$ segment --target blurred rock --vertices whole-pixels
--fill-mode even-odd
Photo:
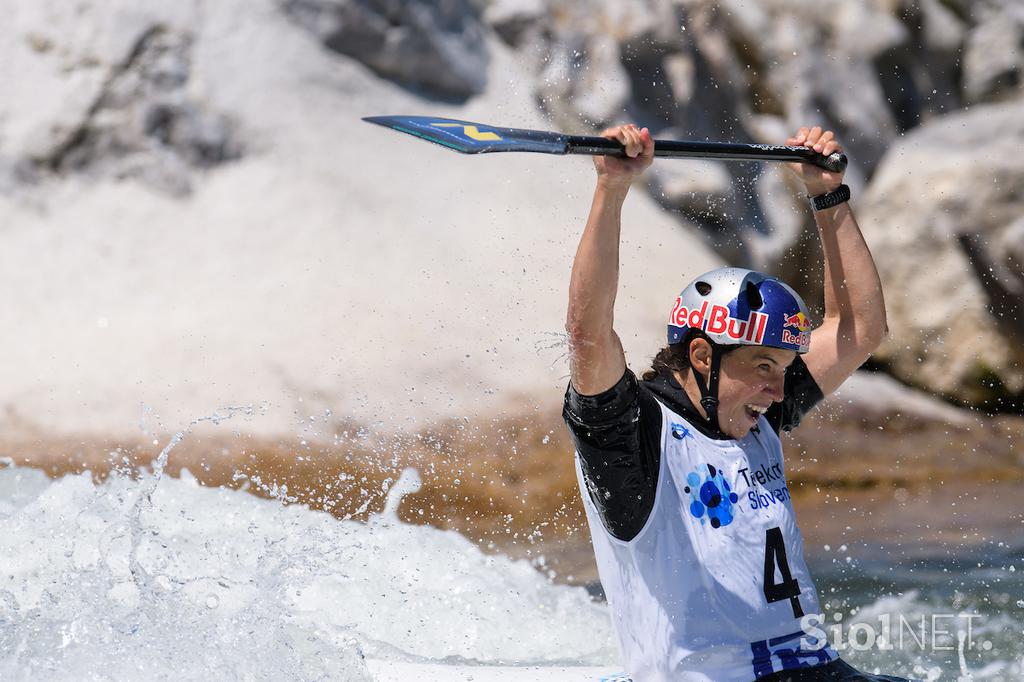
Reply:
[[[563,127],[571,131],[582,126],[597,129],[622,121],[626,103],[630,93],[628,76],[621,63],[618,45],[609,35],[588,36],[575,35],[553,46],[546,59],[547,63],[540,75],[536,86],[537,98],[542,108]]]
[[[1017,252],[1006,247],[1020,231],[1019,218],[1024,212],[1024,159],[1010,151],[1024,145],[1024,101],[980,106],[935,120],[917,128],[892,148],[869,187],[860,221],[878,264],[885,288],[891,338],[879,354],[902,380],[966,402],[998,405],[1018,399],[1024,389],[1024,346],[1007,336],[1006,326],[1021,325],[1020,312],[1009,304],[1024,277]]]
[[[899,132],[910,129],[931,118],[962,106],[959,81],[962,69],[962,48],[967,29],[966,22],[945,4],[935,0],[901,0],[893,6],[894,16],[900,28],[900,37],[884,50],[874,55],[872,64]]]
[[[973,103],[1003,99],[1020,94],[1024,78],[1024,7],[1017,5],[1014,12],[1002,13],[991,12],[988,17],[971,31],[966,43],[963,56],[963,86],[964,96],[967,101]]]
[[[956,14],[954,10],[938,0],[924,0],[914,1],[904,0],[903,7],[905,12],[918,11],[922,19],[920,27],[926,45],[934,49],[955,50],[959,48],[964,38],[966,23]]]
[[[1009,267],[1017,272],[1024,272],[1024,215],[1011,224],[1005,231],[1001,242],[998,248],[1006,254],[1007,262]]]
[[[524,35],[536,25],[547,12],[544,0],[494,0],[485,9],[483,19],[486,24],[492,27],[502,40],[511,46],[519,46],[524,39]]]
[[[158,25],[173,30],[181,30],[195,19],[195,3],[189,0],[173,3],[152,3],[144,12],[131,0],[111,0],[102,7],[88,2],[80,3],[73,13],[61,0],[41,0],[31,3],[0,0],[4,40],[0,42],[0,74],[4,95],[0,100],[0,170],[6,177],[0,184],[17,183],[39,176],[32,163],[50,158],[80,134],[84,120],[91,116],[107,85],[131,58],[143,38]]]
[[[968,426],[976,423],[979,417],[969,411],[952,406],[946,402],[924,392],[906,386],[891,377],[879,372],[857,371],[845,382],[836,393],[826,398],[823,408],[830,418],[836,419],[845,411],[858,420],[878,421],[893,417],[911,418],[930,423],[933,427],[952,426]]]
[[[484,91],[489,60],[478,4],[468,0],[445,0],[438,2],[423,0],[280,0],[280,4],[291,18],[314,34],[329,49],[358,60],[380,75],[436,96],[463,99]]]
[[[136,12],[115,1],[105,12],[88,3],[82,5],[75,21],[57,3],[39,3],[5,11],[14,40],[4,41],[1,61],[12,77],[5,79],[8,95],[0,104],[0,191],[11,191],[26,184],[37,183],[52,174],[87,174],[94,177],[135,177],[160,190],[177,195],[188,193],[195,168],[206,168],[240,157],[242,146],[231,121],[204,104],[202,87],[193,80],[191,70],[192,37],[186,26],[194,20],[192,3],[182,2],[173,8],[155,7]]]
[[[756,193],[769,228],[761,231],[749,230],[748,237],[752,263],[756,269],[771,271],[805,292],[816,292],[807,298],[813,308],[821,298],[819,281],[822,269],[820,263],[820,250],[806,254],[802,249],[817,248],[817,235],[805,234],[808,212],[807,205],[796,185],[798,181],[782,166],[774,164],[765,167],[757,180]]]
[[[692,98],[696,85],[696,67],[693,56],[685,53],[678,53],[666,55],[663,66],[666,78],[666,83],[673,99],[679,103],[688,103]]]
[[[227,117],[209,111],[189,93],[191,40],[188,35],[155,27],[143,34],[130,56],[115,72],[104,86],[95,104],[66,141],[39,161],[59,173],[80,172],[124,178],[137,177],[155,187],[172,194],[185,195],[190,189],[191,168],[207,168],[241,157],[242,144]]]
[[[659,168],[653,169],[651,183],[656,186],[656,192],[671,206],[689,213],[700,213],[721,206],[733,192],[732,177],[721,162],[695,159],[685,163],[667,164]]]
[[[1012,252],[1018,248],[1007,248],[1009,240],[1020,236],[1022,220],[1018,220],[1004,231],[1001,240],[1003,248],[989,246],[985,237],[979,234],[967,232],[958,234],[957,240],[985,293],[997,327],[1016,344],[1024,344],[1024,270],[1019,259]]]
[[[621,121],[627,98],[630,93],[628,78],[622,65],[618,43],[609,36],[597,35],[588,40],[581,55],[565,55],[572,59],[570,70],[574,77],[570,78],[571,88],[570,100],[576,113],[584,120],[599,127]],[[576,64],[577,56],[582,60]]]
[[[672,98],[661,63],[666,54],[674,54],[687,45],[677,6],[665,0],[597,0],[583,4],[566,0],[548,0],[550,21],[545,26],[543,43],[530,49],[538,53],[536,92],[541,105],[548,114],[563,127],[575,130],[583,123],[596,130],[631,118],[657,129],[671,122]],[[640,115],[643,110],[654,107],[660,109],[657,116]]]
[[[549,20],[523,55],[536,60],[538,98],[546,113],[564,130],[584,132],[628,119],[684,138],[777,143],[799,126],[818,124],[833,130],[850,152],[852,163],[846,177],[857,197],[898,135],[963,105],[963,95],[991,100],[1012,81],[1020,51],[1009,44],[1019,10],[1006,0],[966,3],[920,0],[862,3],[808,0],[633,0],[629,2],[545,0]],[[652,174],[651,193],[699,227],[708,241],[729,261],[772,270],[771,254],[787,253],[786,270],[818,272],[821,256],[809,242],[817,236],[809,213],[804,212],[801,228],[794,230],[788,215],[779,223],[780,211],[767,204],[782,201],[786,211],[803,206],[791,197],[764,197],[758,171],[749,165],[729,164],[734,200],[724,211],[710,212],[688,201],[664,200],[666,179]],[[493,2],[487,12],[522,29],[543,11],[537,0]],[[981,49],[988,21],[1001,25],[1002,54],[992,55]],[[963,55],[966,41],[979,45],[979,54],[970,65]],[[803,290],[811,299],[820,296],[820,285]]]
[[[701,52],[711,66],[716,82],[733,90],[741,103],[737,112],[745,130],[752,130],[747,121],[752,114],[783,115],[791,128],[812,122],[836,130],[841,140],[857,139],[860,146],[857,164],[870,170],[884,152],[887,140],[895,134],[894,122],[872,62],[876,56],[905,39],[906,31],[895,17],[874,3],[824,3],[805,0],[777,0],[755,3],[745,0],[704,1],[692,2],[691,18]]]

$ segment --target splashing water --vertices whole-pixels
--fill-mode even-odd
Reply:
[[[98,486],[87,473],[50,481],[38,470],[15,467],[11,459],[0,460],[0,621],[0,680],[242,679],[370,680],[364,658],[417,661],[618,666],[607,607],[592,601],[583,589],[553,585],[527,562],[484,553],[459,533],[401,523],[397,513],[402,497],[419,489],[419,473],[407,468],[391,486],[383,512],[366,523],[343,520],[289,502],[286,491],[268,501],[238,490],[202,487],[186,469],[178,480],[163,476],[172,449],[200,422],[218,423],[252,408],[229,408],[195,421],[171,439],[152,464],[152,473],[118,472]],[[1006,549],[983,569],[924,564],[892,583],[841,562],[838,571],[820,567],[819,581],[830,615],[879,627],[897,614],[912,625],[935,614],[979,613],[969,643],[960,629],[951,632],[951,651],[922,651],[909,631],[904,645],[891,650],[845,648],[841,655],[865,671],[903,674],[926,680],[1018,680],[1024,669],[1022,582],[1010,561],[1017,553]],[[962,576],[957,593],[949,594],[950,574]]]
[[[383,511],[380,516],[380,520],[385,523],[399,524],[398,510],[402,497],[418,492],[421,488],[422,482],[416,469],[410,467],[405,469],[401,474],[399,479],[388,493]]]
[[[223,420],[247,409],[234,408],[195,421],[171,440],[153,463],[153,472],[135,479],[120,472],[97,486],[88,473],[50,481],[37,470],[7,466],[0,473],[0,680],[212,679],[292,679],[369,680],[363,656],[411,660],[464,660],[493,662],[614,664],[617,657],[605,606],[593,602],[583,589],[552,585],[527,562],[487,555],[458,533],[399,523],[396,512],[401,496],[418,488],[418,474],[407,470],[391,490],[385,512],[366,523],[340,521],[327,514],[234,490],[202,487],[186,469],[178,480],[162,476],[171,451],[198,422]]]
[[[905,565],[894,565],[889,559],[853,570],[831,571],[824,565],[812,566],[825,611],[825,631],[844,659],[866,672],[894,674],[928,682],[1016,682],[1024,678],[1024,614],[1012,608],[1013,595],[1024,593],[1024,582],[1002,566],[1007,556],[1013,556],[1017,550],[1007,550],[1004,556],[984,547],[987,566],[971,557],[966,549],[958,560],[936,558],[920,559]]]

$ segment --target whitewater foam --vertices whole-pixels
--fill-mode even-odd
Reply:
[[[0,464],[0,545],[0,680],[323,679],[359,682],[370,679],[364,658],[446,663],[619,665],[606,605],[594,602],[583,589],[553,584],[530,563],[484,552],[460,533],[401,523],[396,512],[402,497],[418,489],[418,474],[409,469],[392,484],[383,512],[363,524],[290,503],[287,494],[268,500],[240,490],[204,487],[184,468],[178,480],[161,474],[178,434],[153,464],[152,471],[117,470],[102,484],[86,473],[50,480],[41,471]],[[974,577],[982,589],[963,594],[923,587],[873,598],[862,592],[823,601],[848,627],[852,622],[877,623],[888,614],[898,614],[912,623],[936,613],[984,613],[974,624],[974,648],[952,652],[952,658],[908,646],[886,651],[844,650],[843,656],[864,670],[911,675],[924,680],[1016,680],[1022,678],[1021,617],[1011,607],[1020,587],[1013,569],[979,568]],[[849,579],[845,564],[841,572],[818,582],[830,594]]]
[[[482,553],[471,541],[454,532],[399,523],[393,513],[364,523],[338,520],[325,513],[256,497],[242,491],[203,487],[185,470],[179,480],[148,473],[134,478],[117,473],[98,485],[88,473],[49,481],[41,472],[24,468],[0,469],[0,678],[5,680],[162,679],[369,679],[361,657],[537,663],[557,662],[614,663],[616,656],[605,606],[593,602],[582,588],[553,585],[527,562]]]

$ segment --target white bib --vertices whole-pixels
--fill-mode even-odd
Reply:
[[[654,507],[639,534],[627,543],[608,534],[588,494],[577,454],[576,467],[601,579],[613,617],[625,666],[635,682],[688,681],[749,682],[772,672],[827,663],[838,656],[826,641],[801,631],[801,616],[821,613],[815,589],[803,557],[803,541],[796,522],[785,477],[780,439],[763,417],[759,421],[759,433],[750,433],[741,440],[712,440],[659,402],[662,413],[661,456]]]

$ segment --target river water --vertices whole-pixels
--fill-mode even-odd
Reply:
[[[606,607],[583,588],[556,584],[529,562],[486,553],[457,532],[400,523],[394,511],[401,495],[416,488],[415,474],[407,474],[393,487],[386,511],[361,523],[231,489],[202,487],[186,470],[180,478],[161,477],[159,461],[155,473],[116,474],[97,485],[87,473],[51,480],[35,469],[5,466],[0,475],[0,680],[315,680],[370,680],[362,657],[509,663],[619,665]],[[822,626],[851,662],[864,669],[938,680],[1024,680],[1024,568],[1020,547],[994,541],[971,556],[922,558],[898,567],[882,558],[853,560],[844,546],[830,547],[811,561],[826,612]]]

